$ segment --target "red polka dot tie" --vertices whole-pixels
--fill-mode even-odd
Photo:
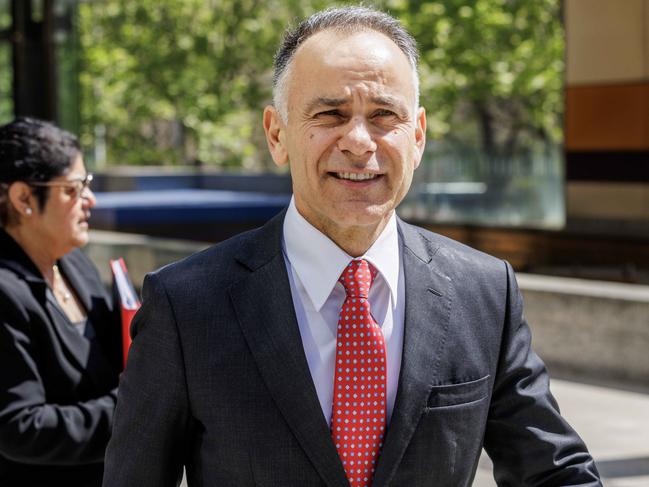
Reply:
[[[332,435],[351,487],[370,487],[384,437],[386,424],[386,351],[383,333],[371,314],[368,296],[376,271],[366,260],[352,260],[344,270],[339,280],[343,285],[347,295],[342,307],[338,322],[332,422]]]

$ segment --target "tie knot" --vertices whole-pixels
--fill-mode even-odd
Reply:
[[[374,278],[376,274],[374,267],[367,261],[363,259],[352,260],[347,266],[341,275],[339,281],[344,287],[348,297],[367,298]]]

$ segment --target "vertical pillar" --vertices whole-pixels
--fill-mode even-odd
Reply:
[[[566,43],[567,49],[565,134],[568,224],[593,226],[615,233],[649,233],[649,0],[566,0]]]
[[[12,30],[13,58],[13,87],[15,112],[16,116],[32,116],[48,120],[55,121],[57,117],[56,88],[56,66],[55,57],[53,0],[42,0],[42,12],[34,12],[31,0],[12,0],[11,4],[13,21]]]

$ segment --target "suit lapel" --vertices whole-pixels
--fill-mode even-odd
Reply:
[[[329,486],[348,486],[347,480],[321,409],[305,356],[292,300],[286,267],[281,249],[282,213],[259,231],[260,235],[243,247],[238,260],[252,271],[250,275],[230,288],[231,299],[242,330],[263,378],[278,407],[298,441],[320,475]]]
[[[47,302],[47,309],[49,312],[57,334],[63,345],[79,368],[83,370],[88,364],[88,359],[90,355],[90,342],[73,328],[68,318],[60,307],[51,291],[48,288],[46,292]],[[90,296],[77,271],[64,256],[59,262],[59,266],[62,273],[66,278],[76,293],[86,310],[90,310]]]
[[[63,345],[81,370],[85,370],[88,364],[91,346],[89,341],[74,330],[68,318],[58,304],[54,295],[48,288],[46,291],[46,306],[51,318],[56,332]],[[61,271],[67,279],[79,298],[86,310],[91,309],[90,295],[81,277],[74,266],[64,257],[59,262]]]
[[[373,482],[373,487],[388,486],[415,431],[435,378],[439,371],[440,360],[448,329],[452,298],[449,278],[435,268],[433,257],[437,250],[437,245],[425,239],[419,232],[408,225],[399,221],[399,230],[404,243],[403,260],[405,280],[405,308],[403,352],[399,383],[395,406]]]
[[[0,249],[2,249],[2,256],[0,256],[0,266],[11,269],[24,279],[30,287],[32,294],[47,311],[55,331],[67,355],[71,360],[81,370],[86,368],[90,351],[90,346],[87,340],[81,336],[71,327],[68,319],[58,305],[54,296],[39,271],[24,251],[4,230],[0,229]],[[61,268],[80,298],[86,309],[90,309],[90,297],[76,268],[69,262],[69,258],[65,256],[60,260]]]
[[[72,360],[80,370],[84,370],[87,366],[90,352],[90,344],[88,340],[73,329],[69,320],[60,307],[51,291],[47,288],[46,295],[46,308],[51,318],[54,329],[64,347]]]

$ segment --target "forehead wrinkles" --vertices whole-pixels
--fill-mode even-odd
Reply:
[[[325,38],[318,42],[317,38],[310,44],[304,46],[307,55],[319,56],[323,64],[350,69],[356,69],[365,68],[371,70],[383,70],[388,66],[399,63],[400,52],[396,46],[391,46],[392,41],[380,34],[370,33],[366,33],[343,38],[337,37],[329,39]],[[404,55],[403,61],[407,62]]]
[[[393,42],[383,35],[375,32],[362,32],[349,36],[342,36],[334,32],[324,32],[306,42],[302,47],[304,51],[303,56],[307,62],[320,63],[322,68],[344,73],[352,79],[370,79],[385,83],[389,81],[388,72],[395,76],[404,67],[409,66],[408,61],[398,48]]]
[[[301,72],[291,80],[294,93],[312,93],[317,92],[318,96],[329,98],[350,98],[361,95],[368,96],[390,93],[396,97],[404,96],[402,87],[392,80],[390,74],[380,69],[375,70],[347,69],[332,65],[328,65],[325,69],[321,70],[318,76],[311,72]],[[328,81],[318,86],[314,83],[314,78],[322,77]],[[315,85],[319,89],[312,89]]]
[[[379,90],[384,91],[392,86],[399,86],[389,72],[381,66],[359,66],[357,62],[355,67],[351,62],[350,66],[341,68],[335,65],[326,66],[332,70],[332,75],[338,74],[343,85],[350,89],[371,90]]]
[[[363,32],[353,35],[342,36],[334,32],[321,32],[305,42],[298,50],[291,67],[290,91],[294,102],[305,95],[309,101],[319,98],[353,98],[369,96],[376,98],[386,94],[410,106],[409,98],[415,95],[415,84],[409,62],[405,56],[393,42],[381,34],[374,32]],[[290,104],[289,110],[299,108],[295,104]]]
[[[343,85],[343,93],[345,97],[356,101],[357,99],[361,100],[373,95],[375,96],[386,92],[385,85],[385,77],[374,75],[376,74],[360,74],[357,76],[351,76]]]

